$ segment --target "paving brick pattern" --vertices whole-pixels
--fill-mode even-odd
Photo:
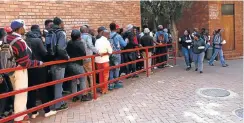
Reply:
[[[49,118],[44,118],[41,116],[31,122],[34,123],[241,123],[244,121],[233,114],[233,110],[243,107],[243,70],[242,72],[243,67],[242,60],[229,61],[230,67],[226,68],[222,68],[217,62],[215,67],[205,65],[203,75],[193,70],[189,71],[184,71],[183,61],[179,60],[179,65],[172,68],[168,68],[167,70],[155,70],[155,73],[148,78],[142,75],[137,79],[126,80],[124,88],[116,90],[98,98],[97,100],[83,103],[79,102],[75,103],[70,103],[70,107],[69,109]],[[236,95],[235,97],[222,99],[208,98],[200,96],[195,92],[201,88],[221,88],[233,91]]]

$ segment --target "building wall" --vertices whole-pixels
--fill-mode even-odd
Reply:
[[[223,25],[221,23],[221,5],[224,4],[234,4],[234,33],[235,45],[235,49],[232,51],[226,51],[225,54],[226,57],[229,58],[240,56],[243,56],[243,1],[238,1],[234,2],[228,1],[209,1],[209,5],[217,5],[218,7],[218,11],[219,13],[217,18],[209,21],[209,28],[212,33],[214,29],[223,28]]]
[[[183,17],[178,21],[177,26],[177,27],[179,31],[179,36],[183,35],[183,31],[187,28],[191,29],[191,31],[195,28],[200,28],[198,29],[204,28],[209,29],[209,32],[212,37],[212,31],[216,29],[223,28],[223,26],[221,23],[221,4],[234,4],[235,8],[234,23],[234,31],[235,45],[235,49],[231,51],[225,51],[224,54],[227,59],[230,59],[238,57],[243,56],[243,2],[241,1],[236,2],[224,1],[207,1],[203,2],[197,1],[198,2],[193,2],[192,6],[189,8],[185,9],[183,13]],[[216,8],[213,6],[217,6]]]
[[[209,26],[209,22],[208,24],[209,18],[209,14],[207,10],[208,10],[208,2],[206,1],[200,1],[196,2],[193,2],[191,6],[191,7],[185,9],[183,12],[182,18],[177,22],[177,28],[179,32],[179,36],[182,36],[185,29],[190,29],[191,33],[192,32],[194,28],[198,28],[200,30],[202,28],[208,28]]]
[[[108,27],[113,20],[121,26],[125,26],[131,23],[137,26],[141,26],[140,5],[140,1],[102,1],[104,2],[98,1],[94,2],[88,1],[63,1],[43,1],[17,0],[4,1],[0,0],[0,27],[10,24],[11,20],[17,19],[21,19],[25,20],[28,28],[33,24],[37,24],[44,28],[44,21],[47,19],[51,19],[57,16],[63,19],[65,23],[65,28],[69,33],[72,28],[76,27],[76,28],[84,24],[87,24],[96,30],[100,26],[104,26]],[[70,33],[67,34],[70,35]]]

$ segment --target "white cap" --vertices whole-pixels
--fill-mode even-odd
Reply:
[[[131,24],[127,25],[126,29],[129,30],[130,30],[134,27],[132,26],[134,25]]]
[[[149,28],[145,28],[144,31],[144,33],[149,33],[150,32]]]

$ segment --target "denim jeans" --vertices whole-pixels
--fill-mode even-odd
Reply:
[[[215,48],[214,53],[211,58],[209,62],[210,65],[212,65],[215,59],[219,52],[220,61],[223,67],[225,64],[226,64],[224,59],[223,50],[221,49]]]
[[[195,66],[199,71],[203,71],[203,62],[205,53],[203,52],[199,54],[193,54],[193,58],[195,65]]]
[[[76,79],[72,80],[71,89],[72,87],[72,93],[76,93],[78,89],[77,88],[77,84],[79,84],[80,90],[82,90],[86,89],[86,76],[83,76],[83,77]],[[69,63],[67,67],[67,70],[68,68],[71,72],[71,76],[72,76],[85,73],[84,67],[76,63]],[[80,94],[83,95],[85,94]]]
[[[52,80],[59,80],[64,78],[65,70],[66,65],[64,68],[62,65],[54,65],[52,66],[51,67]],[[63,95],[62,96],[63,86],[62,88],[63,83],[58,83],[60,84],[56,84],[54,87],[54,98],[57,99],[61,98]],[[65,101],[60,101],[62,102],[59,102],[55,104],[55,108],[60,108],[62,104],[63,106],[64,102]]]
[[[182,47],[182,52],[184,56],[186,65],[188,66],[186,67],[191,67],[192,57],[192,49],[187,49],[189,48]]]
[[[111,69],[109,75],[109,80],[115,79],[119,77],[120,68],[115,68],[117,69]],[[116,54],[115,57],[116,57],[115,66],[119,65],[120,63],[121,65],[121,55],[120,54]],[[119,81],[114,82],[116,83]]]

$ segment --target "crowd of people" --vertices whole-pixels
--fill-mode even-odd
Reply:
[[[139,28],[131,24],[127,25],[126,28],[121,28],[116,23],[112,22],[109,26],[110,29],[106,29],[104,26],[98,27],[96,36],[94,29],[92,29],[87,25],[82,25],[79,30],[73,29],[70,36],[72,39],[68,40],[66,32],[64,29],[64,23],[61,18],[56,17],[52,20],[46,20],[44,24],[45,28],[42,33],[39,25],[32,25],[29,32],[26,32],[26,29],[24,20],[17,19],[12,21],[10,25],[0,29],[0,45],[1,69],[20,67],[24,69],[6,73],[0,75],[0,93],[5,93],[14,90],[18,90],[56,80],[62,79],[66,77],[85,73],[92,72],[92,63],[91,58],[49,66],[44,66],[44,62],[59,60],[67,60],[73,58],[98,54],[95,58],[96,70],[105,69],[98,74],[96,79],[98,83],[105,83],[109,80],[115,79],[124,74],[129,74],[141,69],[146,68],[146,62],[148,62],[149,66],[156,63],[165,63],[159,66],[159,68],[164,68],[167,64],[168,55],[166,54],[172,46],[167,46],[148,49],[148,57],[149,57],[155,54],[165,54],[155,59],[149,58],[147,61],[135,63],[119,68],[109,70],[108,67],[137,60],[146,57],[146,53],[145,50],[130,52],[126,52],[119,54],[112,54],[112,52],[117,51],[157,45],[168,44],[172,43],[172,38],[167,28],[165,28],[161,25],[158,26],[158,31],[154,34],[145,25],[140,33]],[[46,103],[52,100],[62,98],[65,91],[68,91],[74,93],[93,86],[93,78],[91,74],[87,76],[75,79],[70,82],[60,83],[50,86],[27,92],[24,92],[11,97],[0,99],[0,118],[3,118],[12,114],[21,112],[36,106],[37,97],[42,103]],[[61,101],[52,106],[44,107],[45,117],[49,117],[56,114],[60,111],[68,109],[67,102]],[[103,84],[100,88],[100,93],[105,94],[110,90],[121,88],[123,87],[123,82],[119,80],[109,84]],[[91,90],[82,94],[72,98],[72,102],[81,101],[88,101],[92,100],[92,96],[94,92]],[[27,114],[18,117],[14,119],[15,123],[29,123],[29,118]],[[31,118],[36,118],[40,113],[36,111],[31,113]],[[139,77],[136,73],[131,78],[135,78]]]
[[[195,64],[195,71],[200,71],[198,72],[203,73],[203,63],[205,55],[208,51],[208,49],[211,45],[213,48],[213,52],[212,56],[208,62],[210,66],[214,66],[214,64],[213,64],[218,54],[219,54],[220,60],[222,67],[226,67],[229,65],[227,64],[226,64],[224,59],[222,46],[226,43],[226,41],[222,39],[221,33],[225,30],[222,29],[214,30],[212,39],[211,41],[210,36],[208,32],[209,31],[204,28],[202,28],[201,33],[198,29],[196,27],[191,35],[190,30],[185,30],[183,36],[179,38],[179,43],[181,44],[182,48],[182,54],[184,55],[185,61],[187,67],[186,69],[188,72],[191,68],[192,67],[191,64],[193,61]]]
[[[71,76],[85,73],[92,72],[92,62],[91,58],[61,64],[57,64],[50,66],[44,66],[43,63],[58,60],[67,60],[73,58],[98,54],[95,58],[96,70],[105,69],[98,73],[96,79],[98,83],[104,83],[117,78],[124,74],[129,74],[145,68],[147,62],[149,66],[159,63],[163,63],[156,68],[163,68],[167,66],[168,54],[168,49],[172,48],[172,37],[169,30],[161,25],[158,26],[158,30],[154,33],[146,26],[143,26],[141,33],[139,28],[131,24],[127,25],[126,28],[120,28],[117,24],[113,22],[109,25],[110,30],[102,26],[97,29],[97,35],[95,30],[86,25],[82,25],[79,30],[73,29],[70,35],[71,40],[68,40],[66,32],[64,29],[64,22],[58,16],[51,20],[46,20],[44,24],[45,28],[42,33],[39,25],[32,25],[29,32],[26,32],[25,24],[23,20],[13,20],[10,25],[0,29],[0,57],[1,69],[11,68],[20,66],[26,69],[0,74],[0,93],[5,93],[14,90],[18,90]],[[91,74],[68,82],[55,84],[55,85],[17,94],[13,97],[0,99],[0,118],[8,116],[12,114],[21,112],[36,106],[37,97],[44,103],[63,97],[63,93],[67,91],[71,93],[75,93],[79,91],[93,86],[93,78]],[[192,68],[191,63],[195,62],[195,71],[203,72],[203,62],[205,54],[211,45],[215,48],[212,56],[209,61],[209,65],[213,66],[215,58],[219,54],[221,63],[223,67],[227,67],[223,55],[222,45],[226,43],[222,38],[221,33],[223,30],[219,29],[214,31],[212,41],[207,30],[203,28],[200,33],[196,27],[191,34],[189,30],[185,30],[183,36],[178,39],[183,53],[188,71]],[[44,107],[44,116],[47,117],[57,114],[57,112],[68,109],[67,102],[61,101],[52,106]],[[100,88],[100,93],[105,94],[109,91],[123,87],[123,82],[119,80],[113,83],[103,84]],[[90,91],[81,94],[72,98],[72,102],[81,101],[91,101],[94,93],[92,88]],[[155,58],[150,58],[141,62],[133,63],[122,67],[109,70],[108,67],[130,62],[147,57],[161,54],[166,54]],[[156,45],[164,45],[160,47],[148,49],[148,55],[145,50],[140,50],[132,52],[126,52],[119,54],[112,54],[112,52],[143,47],[154,46]],[[29,122],[29,118],[27,114],[13,119],[17,123],[24,123]],[[36,111],[31,113],[31,118],[36,118],[40,113]],[[139,74],[135,74],[129,78],[137,78]],[[149,69],[149,74],[152,74],[152,69]],[[162,44],[168,44],[167,46]]]

